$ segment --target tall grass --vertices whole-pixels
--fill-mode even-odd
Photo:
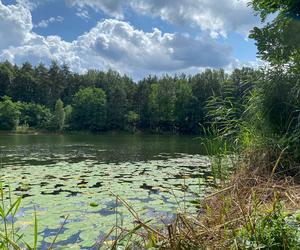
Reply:
[[[5,189],[2,183],[0,181],[0,203],[1,201],[0,208],[1,223],[0,240],[0,249],[8,250],[13,249],[17,250],[25,247],[29,250],[37,250],[38,228],[38,222],[36,212],[34,214],[34,231],[33,246],[23,240],[24,234],[21,233],[15,226],[16,219],[16,215],[20,207],[22,199],[23,198],[19,197],[15,200],[12,199],[12,194],[10,188],[8,187]]]
[[[134,224],[130,229],[117,224],[98,245],[108,249],[163,249],[168,250],[203,249],[270,249],[274,250],[289,249],[295,250],[300,249],[300,221],[296,219],[295,211],[300,210],[300,186],[294,185],[291,181],[287,179],[279,181],[274,179],[262,177],[246,172],[240,173],[232,177],[231,181],[223,186],[222,188],[204,198],[201,203],[199,213],[191,214],[184,212],[178,213],[172,222],[161,227],[153,225],[151,220],[142,220],[133,207],[120,197],[115,195],[121,205],[125,206],[132,215]],[[118,233],[113,237],[112,236],[114,232]],[[108,238],[114,239],[108,242]]]
[[[29,243],[23,239],[27,232],[21,232],[19,228],[16,227],[17,214],[21,206],[22,197],[17,197],[14,201],[12,197],[12,192],[9,186],[4,187],[1,181],[0,184],[0,219],[1,217],[0,226],[0,249],[7,250],[19,250],[23,249],[32,250],[38,250],[38,236],[39,238],[38,229],[38,220],[36,211],[34,211],[33,218],[33,236],[32,243]],[[53,249],[58,236],[60,232],[66,221],[62,224],[61,228],[55,237],[48,250]]]

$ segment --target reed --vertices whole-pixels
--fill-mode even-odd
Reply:
[[[21,207],[22,197],[18,197],[14,200],[12,197],[12,192],[9,186],[5,186],[0,181],[0,244],[0,250],[19,250],[23,249],[32,250],[38,250],[38,240],[39,236],[38,229],[38,220],[36,211],[34,211],[33,218],[33,237],[32,244],[24,240],[24,236],[27,232],[21,232],[19,228],[16,228],[17,213]],[[67,218],[61,226],[61,228],[55,237],[48,250],[53,249],[53,247],[61,230],[66,222]]]

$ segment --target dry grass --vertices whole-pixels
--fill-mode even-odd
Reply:
[[[264,175],[259,171],[245,167],[233,176],[227,183],[214,193],[208,196],[203,200],[198,214],[177,214],[176,218],[172,224],[166,225],[164,229],[158,232],[156,228],[152,228],[140,220],[137,214],[133,211],[131,207],[128,208],[132,213],[136,219],[137,227],[131,231],[122,231],[123,236],[118,237],[118,241],[126,238],[130,234],[130,241],[126,244],[130,250],[134,245],[139,249],[148,249],[148,246],[154,246],[158,249],[174,250],[189,249],[227,249],[232,248],[237,231],[242,227],[251,222],[253,210],[266,211],[270,209],[274,203],[274,200],[278,200],[284,204],[285,211],[293,212],[300,209],[300,186],[296,184],[292,178],[288,177],[279,179],[274,174]],[[134,234],[138,240],[132,241]],[[124,201],[121,202],[127,207],[129,205]],[[117,242],[114,242],[113,248],[117,246]]]

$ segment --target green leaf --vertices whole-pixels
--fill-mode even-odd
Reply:
[[[38,234],[38,227],[37,214],[35,210],[34,217],[34,248],[32,249],[37,250],[37,246]]]

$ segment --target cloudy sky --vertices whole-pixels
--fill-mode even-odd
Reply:
[[[19,64],[29,61],[36,65],[41,62],[47,65],[54,59],[59,63],[67,63],[73,71],[83,72],[89,69],[95,69],[106,70],[110,68],[138,79],[148,74],[179,73],[195,73],[207,68],[224,68],[228,70],[237,67],[257,64],[256,49],[253,41],[247,39],[249,31],[252,27],[259,24],[259,20],[247,5],[248,0],[0,0],[0,60],[7,60]]]

